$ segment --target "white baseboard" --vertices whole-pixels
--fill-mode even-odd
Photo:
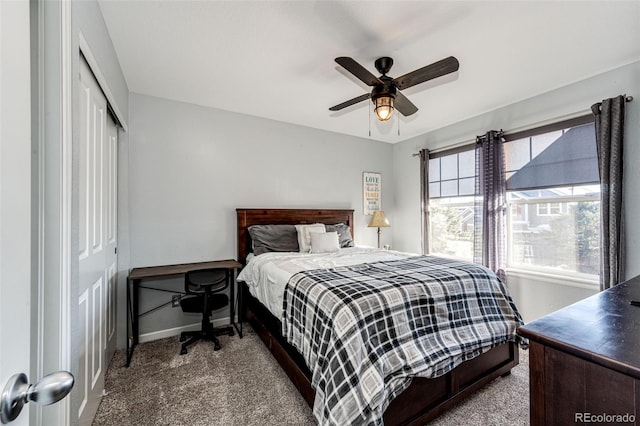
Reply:
[[[158,331],[142,334],[140,334],[139,339],[139,343],[143,343],[153,341],[159,339],[180,335],[181,332],[186,331],[191,331],[198,330],[201,326],[201,322],[192,324]],[[221,327],[229,325],[229,317],[225,317],[223,318],[217,318],[212,321],[213,327]]]

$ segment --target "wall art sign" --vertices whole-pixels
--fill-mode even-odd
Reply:
[[[382,210],[381,203],[381,174],[374,172],[363,172],[363,207],[364,215],[370,215],[375,211]]]

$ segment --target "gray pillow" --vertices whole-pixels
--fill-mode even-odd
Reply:
[[[350,247],[354,247],[354,243],[352,239],[349,226],[343,223],[332,225],[326,225],[326,232],[330,232],[335,231],[338,233],[340,248]]]
[[[247,228],[251,237],[253,245],[253,254],[258,255],[269,252],[299,252],[297,232],[294,225],[253,225]]]

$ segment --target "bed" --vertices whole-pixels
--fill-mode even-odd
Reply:
[[[518,364],[518,349],[516,341],[506,341],[457,366],[439,377],[433,378],[414,377],[410,382],[410,386],[403,390],[387,404],[381,419],[386,425],[407,424],[423,424],[433,419],[446,410],[497,377],[509,374],[510,370]],[[283,322],[266,306],[253,296],[247,283],[239,281],[242,320],[248,321],[252,326],[309,405],[313,407],[317,395],[312,386],[313,372],[308,368],[304,357],[283,335]],[[320,223],[328,225],[337,224],[347,224],[353,238],[353,210],[331,209],[237,209],[237,226],[238,260],[244,264],[251,255],[252,243],[248,228],[254,225],[307,224]]]

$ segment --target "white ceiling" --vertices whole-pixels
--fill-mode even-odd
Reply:
[[[327,108],[370,91],[367,87],[334,63],[335,56],[350,56],[377,75],[373,63],[379,56],[391,56],[395,63],[388,75],[396,77],[449,56],[455,56],[461,64],[458,72],[402,91],[419,109],[418,113],[401,119],[399,137],[395,119],[382,123],[371,117],[371,139],[397,142],[536,95],[640,59],[640,2],[590,1],[547,2],[425,1],[127,1],[101,0],[100,5],[130,91],[180,101],[361,137],[368,137],[370,102],[363,102],[336,113]]]

